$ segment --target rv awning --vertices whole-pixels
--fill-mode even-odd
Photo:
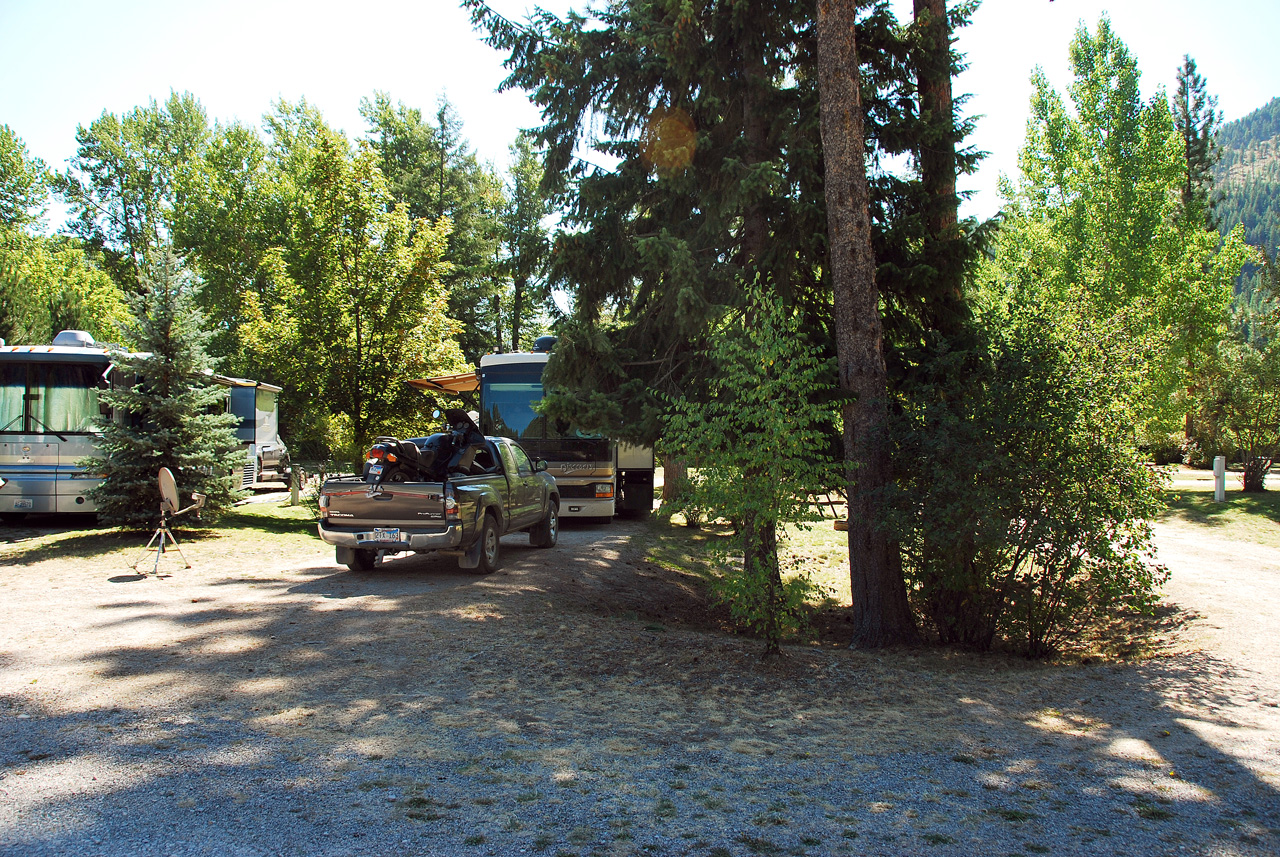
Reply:
[[[472,371],[464,373],[406,381],[409,385],[424,392],[443,393],[454,395],[476,391],[479,386],[479,377],[477,372]]]

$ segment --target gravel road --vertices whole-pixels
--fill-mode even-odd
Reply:
[[[1055,666],[926,650],[869,654],[822,646],[793,646],[783,660],[761,664],[758,642],[687,626],[697,592],[645,556],[645,524],[618,521],[613,526],[566,526],[556,550],[532,550],[523,536],[505,538],[502,569],[489,577],[460,573],[450,559],[408,556],[363,576],[332,565],[330,550],[315,540],[291,539],[270,550],[209,541],[185,545],[190,571],[167,555],[159,578],[129,571],[138,546],[45,548],[36,531],[12,532],[0,555],[0,849],[4,855],[550,855],[1013,854],[1274,855],[1280,852],[1280,681],[1274,641],[1280,637],[1280,554],[1263,548],[1217,545],[1186,525],[1161,526],[1162,557],[1174,574],[1167,594],[1186,625],[1169,635],[1164,655],[1136,664]]]

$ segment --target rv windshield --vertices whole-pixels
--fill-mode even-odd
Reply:
[[[95,363],[44,363],[0,362],[0,433],[87,433],[93,431],[95,422],[99,417],[98,384],[105,366]]]
[[[534,411],[534,406],[544,397],[541,381],[542,363],[525,365],[509,365],[489,367],[483,370],[481,396],[483,411],[481,415],[481,432],[487,435],[497,435],[523,440],[574,438],[592,438],[598,436],[583,434],[556,420],[550,420]]]

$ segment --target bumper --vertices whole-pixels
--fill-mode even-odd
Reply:
[[[393,551],[425,551],[457,548],[462,544],[463,530],[461,523],[449,523],[444,530],[435,530],[427,532],[414,532],[402,530],[400,541],[394,542],[372,540],[372,529],[356,528],[342,528],[326,527],[322,521],[318,526],[318,533],[321,540],[336,547],[358,548]]]
[[[560,501],[559,517],[566,518],[585,517],[589,518],[604,517],[613,517],[615,513],[615,499],[590,499],[566,498],[562,497]]]

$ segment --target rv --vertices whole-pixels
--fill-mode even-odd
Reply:
[[[97,344],[86,331],[62,331],[48,346],[0,345],[0,519],[12,524],[31,513],[85,513],[97,511],[88,493],[101,479],[100,475],[86,471],[79,462],[97,453],[100,422],[112,418],[109,407],[99,399],[100,392],[127,380],[114,377],[114,351]],[[267,473],[287,479],[289,463],[287,449],[279,437],[277,399],[281,388],[251,380],[215,375],[210,379],[228,389],[227,409],[241,418],[237,433],[245,447],[246,458],[241,478],[243,488],[252,485]]]

